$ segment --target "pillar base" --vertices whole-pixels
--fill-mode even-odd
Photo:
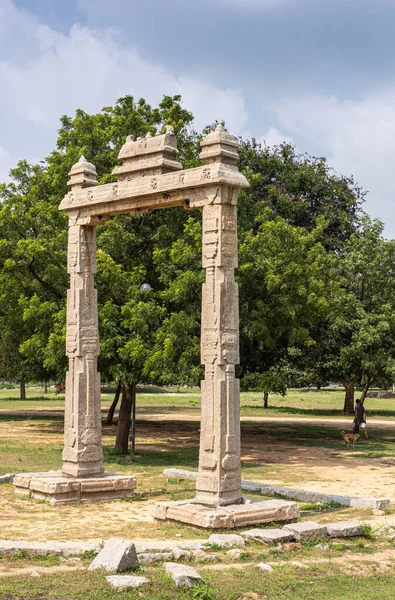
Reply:
[[[269,500],[265,501],[243,498],[241,504],[237,504],[210,508],[198,503],[196,499],[170,502],[158,502],[153,509],[153,517],[158,520],[179,522],[200,527],[213,529],[222,528],[228,529],[242,527],[249,525],[277,522],[294,522],[299,516],[299,508],[295,502],[280,500]]]
[[[52,506],[113,500],[132,496],[136,485],[136,478],[132,476],[127,476],[110,473],[104,473],[103,477],[81,478],[70,477],[59,471],[51,471],[40,473],[22,473],[15,476],[13,482],[15,489],[15,493],[24,495],[36,499],[48,501]]]

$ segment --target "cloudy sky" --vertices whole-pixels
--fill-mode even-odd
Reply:
[[[118,97],[129,94],[157,103],[163,94],[181,94],[186,108],[194,112],[197,128],[218,119],[224,119],[231,133],[254,137],[271,145],[284,140],[292,140],[299,150],[326,157],[337,170],[346,175],[353,174],[360,185],[370,192],[365,208],[371,215],[385,220],[387,236],[395,236],[395,36],[395,0],[0,0],[0,181],[5,181],[9,169],[21,158],[38,162],[53,148],[61,114],[72,114],[79,107],[91,113],[115,102]]]

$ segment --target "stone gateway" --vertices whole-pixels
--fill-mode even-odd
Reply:
[[[122,164],[113,170],[119,182],[98,186],[95,167],[83,157],[71,168],[69,184],[72,189],[61,202],[60,209],[68,212],[69,220],[68,269],[70,280],[67,302],[67,337],[66,350],[69,360],[69,370],[66,377],[65,432],[62,470],[57,472],[17,475],[14,480],[16,491],[58,503],[109,499],[132,494],[136,484],[135,477],[104,473],[101,434],[100,377],[97,371],[97,359],[99,351],[97,305],[94,277],[96,266],[96,227],[104,224],[112,216],[124,213],[136,214],[173,206],[203,209],[203,223],[202,264],[206,271],[206,279],[202,290],[201,361],[205,368],[205,378],[201,386],[201,432],[196,497],[190,501],[158,503],[153,512],[154,517],[161,520],[169,519],[206,527],[231,527],[282,520],[291,521],[298,517],[297,504],[280,500],[262,501],[246,501],[241,497],[239,383],[235,376],[235,366],[239,361],[238,289],[234,279],[234,272],[237,265],[237,209],[238,189],[249,186],[247,180],[237,169],[238,142],[221,124],[201,141],[202,166],[184,170],[176,159],[177,145],[173,129],[168,126],[165,133],[136,139],[129,136],[118,155]]]

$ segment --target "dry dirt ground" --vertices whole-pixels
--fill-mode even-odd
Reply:
[[[161,539],[173,538],[182,531],[183,538],[201,537],[201,531],[181,526],[156,524],[151,519],[152,506],[157,500],[176,499],[193,495],[194,482],[168,484],[161,473],[165,467],[196,468],[187,457],[196,456],[199,439],[198,423],[163,423],[145,421],[137,423],[137,450],[142,457],[150,455],[151,464],[160,466],[152,467],[137,460],[136,474],[138,483],[138,492],[146,496],[131,502],[119,501],[109,503],[78,506],[55,507],[15,495],[10,485],[0,486],[0,518],[2,538],[40,540],[99,540],[114,536],[125,536],[136,539],[153,538]],[[305,445],[305,440],[288,439],[286,420],[282,419],[281,431],[269,422],[257,425],[243,424],[242,429],[242,478],[302,489],[365,497],[388,497],[395,500],[395,468],[386,457],[368,456],[369,443],[363,439],[355,451],[346,450],[341,440],[338,423],[334,423],[333,434],[326,434],[326,438],[313,440],[313,445]],[[28,438],[30,447],[48,445],[62,447],[63,422],[52,422],[44,431],[39,423],[26,420],[13,427],[12,422],[0,421],[0,439],[4,444],[8,440]],[[104,444],[112,444],[115,428],[104,427]],[[120,466],[122,472],[134,473],[134,464]],[[351,512],[339,512],[338,518],[350,517]],[[181,458],[176,465],[172,462],[175,451]],[[392,524],[395,515],[381,518]],[[365,518],[373,517],[371,511],[359,515]],[[185,452],[186,459],[183,464],[182,457]]]

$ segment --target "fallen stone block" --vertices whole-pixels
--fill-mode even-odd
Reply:
[[[260,563],[256,566],[263,571],[268,572],[272,572],[273,570],[271,566],[265,563]]]
[[[208,544],[211,545],[215,544],[222,548],[237,547],[241,547],[245,546],[245,542],[243,538],[239,535],[235,534],[212,534],[208,539]]]
[[[93,570],[102,569],[112,573],[118,573],[129,569],[138,568],[139,564],[134,544],[117,538],[110,538],[105,544],[103,548],[94,560],[89,566],[88,570]]]
[[[174,553],[172,552],[159,552],[157,553],[141,553],[137,554],[139,564],[147,564],[166,561],[173,559]]]
[[[233,560],[239,560],[241,556],[242,551],[239,549],[231,549],[227,551],[226,554],[228,556]]]
[[[154,551],[174,551],[175,548],[179,548],[185,550],[192,550],[202,548],[202,544],[206,540],[192,540],[182,541],[178,540],[176,541],[169,540],[165,541],[157,541],[135,542],[136,553],[148,553]]]
[[[359,536],[363,535],[364,528],[362,524],[354,521],[350,521],[348,522],[338,522],[327,524],[326,527],[328,536],[332,538],[342,538],[348,537]]]
[[[16,474],[7,474],[0,476],[0,484],[3,483],[12,483],[14,479],[15,475]]]
[[[150,582],[147,578],[140,576],[111,575],[113,576],[106,576],[106,579],[110,585],[114,588],[120,589],[133,588],[139,587],[146,584]]]
[[[177,547],[175,547],[172,551],[174,559],[177,560],[188,560],[191,556],[191,552],[187,550]]]
[[[215,554],[207,554],[203,557],[202,557],[201,561],[206,563],[215,562],[219,559],[218,558]]]
[[[258,541],[270,544],[276,543],[280,543],[284,541],[288,541],[293,539],[293,533],[290,531],[286,531],[283,529],[262,529],[257,528],[245,531],[240,534],[244,539]]]
[[[93,551],[97,554],[100,550],[100,544],[91,544],[83,542],[37,542],[23,541],[0,540],[0,552],[8,554],[14,554],[20,551],[24,551],[40,555],[59,554],[65,556],[81,554],[88,551]]]
[[[318,538],[322,538],[327,536],[327,531],[325,525],[319,525],[318,523],[310,521],[303,522],[285,525],[283,529],[291,532],[294,536],[296,540],[313,539]]]
[[[181,587],[186,586],[191,587],[204,581],[198,571],[192,567],[176,563],[166,562],[168,563],[164,563],[165,572],[171,575],[177,587]]]
[[[196,481],[198,473],[192,471],[174,468],[168,468],[163,471],[164,476],[169,479],[182,480],[187,480]]]

